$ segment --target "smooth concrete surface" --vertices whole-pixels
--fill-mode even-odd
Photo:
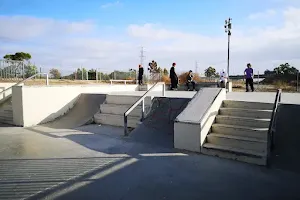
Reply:
[[[183,200],[207,199],[211,200],[228,199],[234,200],[273,199],[300,199],[299,186],[300,174],[282,170],[270,169],[204,155],[189,154],[165,147],[163,143],[159,145],[150,145],[137,141],[133,138],[122,138],[122,129],[91,125],[76,130],[68,129],[55,129],[40,127],[29,129],[16,127],[10,128],[0,127],[0,199],[42,199],[77,200],[82,199],[97,200],[101,199],[118,200],[156,200],[160,199]],[[163,138],[157,138],[157,144]]]
[[[274,103],[276,95],[276,92],[230,92],[228,93],[227,94],[227,99],[230,100],[244,101],[257,102]],[[300,104],[300,93],[287,93],[283,92],[282,95],[281,103],[288,104]]]
[[[175,148],[187,150],[196,152],[200,152],[205,139],[215,118],[218,113],[219,108],[221,107],[222,103],[226,98],[226,90],[218,88],[204,88],[199,91],[189,103],[185,109],[179,114],[175,121],[174,128],[174,146]]]
[[[41,126],[53,128],[75,128],[86,124],[87,123],[91,123],[93,119],[92,120],[93,117],[99,110],[100,105],[105,102],[106,96],[105,94],[81,94],[76,102],[74,107],[68,112],[64,115],[55,119],[56,120],[43,124],[39,125]]]
[[[80,94],[84,93],[97,94],[106,94],[115,91],[135,91],[138,85],[105,85],[72,86],[19,86],[13,87],[13,102],[14,115],[14,120],[16,123],[16,125],[27,127],[50,121],[64,114],[73,107]],[[14,113],[22,113],[16,115]]]

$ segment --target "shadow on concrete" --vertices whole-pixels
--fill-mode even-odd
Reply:
[[[271,163],[272,167],[295,172],[300,173],[300,126],[299,128],[300,123],[300,119],[299,115],[300,111],[300,105],[285,104],[281,104],[279,108],[277,121],[276,128],[276,132],[274,136],[275,142],[274,150],[271,157]]]
[[[147,117],[140,126],[139,126],[131,132],[129,138],[135,141],[149,144],[156,145],[169,148],[173,148],[174,132],[174,121],[177,116],[184,110],[188,103],[192,99],[182,98],[154,98],[152,107],[150,112]]]
[[[87,159],[83,162],[79,159],[41,161],[37,160],[33,161],[31,167],[41,166],[39,171],[35,170],[36,175],[34,180],[30,180],[26,182],[18,181],[19,186],[29,184],[46,188],[41,192],[33,194],[27,199],[48,199],[75,200],[84,199],[95,200],[99,199],[120,200],[152,200],[161,199],[184,200],[208,199],[212,200],[217,199],[242,199],[246,200],[261,199],[298,199],[300,195],[298,191],[298,183],[299,177],[272,170],[264,170],[263,168],[227,160],[222,160],[207,156],[156,156],[146,157],[141,156],[139,157],[115,157],[109,158],[103,157]],[[47,176],[44,175],[52,169],[46,164],[50,163],[62,172],[60,173],[53,171]],[[19,196],[22,192],[13,194]],[[30,190],[37,190],[34,186]],[[8,182],[4,185],[14,184]]]

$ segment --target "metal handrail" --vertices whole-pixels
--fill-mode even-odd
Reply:
[[[144,95],[139,98],[124,114],[124,135],[127,136],[128,136],[128,127],[127,118],[130,113],[142,102],[142,113],[141,122],[144,118],[145,108],[145,104],[144,99],[147,97],[148,93],[152,91],[157,85],[161,85],[161,83],[163,87],[162,90],[162,96],[165,96],[165,83],[163,82],[157,82],[148,90],[144,93]]]
[[[274,145],[274,132],[276,131],[275,128],[276,123],[275,122],[278,106],[278,105],[281,101],[281,97],[282,91],[281,89],[278,89],[276,95],[273,107],[271,118],[268,131],[268,138],[267,145],[268,143],[267,152],[268,165],[269,165],[269,161],[270,153],[273,149]]]
[[[21,81],[20,81],[12,86],[0,92],[0,96],[3,92],[4,93],[9,90],[13,88],[11,87],[17,86],[25,82],[26,81],[31,79],[39,75],[46,75],[46,85],[49,85],[49,82],[48,73],[38,73],[36,74],[35,74],[31,76],[30,77],[25,79]]]

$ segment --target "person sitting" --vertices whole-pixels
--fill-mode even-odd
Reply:
[[[192,70],[190,70],[187,76],[187,82],[186,83],[188,91],[196,91],[195,90],[195,80],[194,82],[193,77]],[[192,84],[192,90],[190,88],[190,84]]]
[[[224,69],[220,72],[219,87],[224,88],[226,88],[227,80],[228,76],[227,78],[227,72],[226,74],[225,69]]]

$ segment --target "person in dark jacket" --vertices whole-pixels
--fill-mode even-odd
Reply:
[[[141,64],[140,66],[139,64],[138,77],[138,84],[141,85],[143,84],[143,81],[144,69]]]
[[[189,88],[190,84],[192,84],[193,89],[191,90],[195,91],[195,83],[193,79],[193,77],[192,70],[190,70],[187,76],[187,82],[186,83],[188,91],[191,91],[190,86]]]
[[[173,63],[171,68],[170,71],[171,86],[171,90],[177,90],[178,82],[178,78],[176,73],[175,70],[176,63]]]

